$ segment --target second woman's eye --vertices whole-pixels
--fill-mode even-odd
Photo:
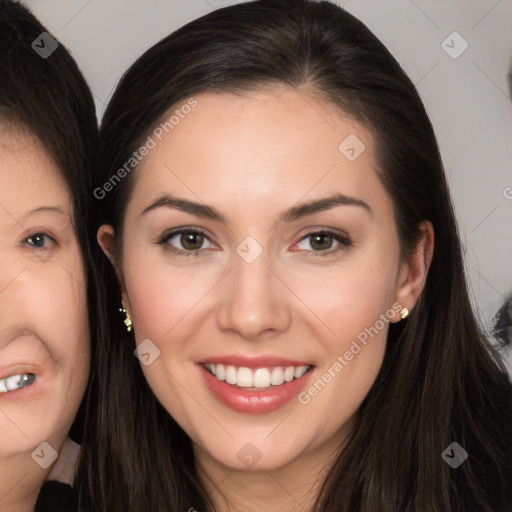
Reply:
[[[165,247],[173,252],[181,253],[187,256],[207,248],[212,248],[213,246],[209,239],[202,231],[189,229],[182,229],[180,230],[164,234],[158,243],[165,246]],[[210,242],[210,247],[204,247],[204,242]]]
[[[23,241],[23,245],[29,245],[36,249],[40,249],[48,247],[53,243],[55,243],[54,239],[45,233],[41,232],[32,234]]]

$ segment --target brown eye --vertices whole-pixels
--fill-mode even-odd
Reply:
[[[311,239],[310,244],[313,249],[318,250],[323,250],[330,249],[333,244],[333,237],[329,235],[325,234],[315,234],[311,235]]]
[[[318,232],[312,232],[308,234],[299,241],[299,248],[309,252],[318,253],[314,255],[322,256],[331,254],[343,249],[351,245],[350,239],[337,233],[326,231],[320,231]],[[305,244],[305,246],[300,247],[300,244]],[[309,240],[308,244],[304,243]]]
[[[187,233],[180,234],[180,241],[183,247],[188,250],[196,250],[200,249],[203,243],[204,239],[204,235],[202,233],[191,232]]]
[[[162,245],[170,251],[184,255],[191,255],[200,253],[205,249],[214,247],[214,246],[207,236],[202,232],[194,229],[180,229],[182,230],[165,233],[158,243]],[[204,247],[205,242],[209,242],[210,246]]]

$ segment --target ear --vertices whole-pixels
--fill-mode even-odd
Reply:
[[[400,304],[402,308],[407,308],[410,312],[415,305],[424,287],[433,256],[434,246],[434,230],[431,222],[427,221],[423,221],[420,225],[421,235],[416,247],[408,259],[408,260],[402,263],[397,284],[396,301]],[[391,321],[396,322],[400,321],[400,316],[396,315]]]
[[[103,251],[110,261],[114,268],[121,290],[123,305],[130,315],[129,304],[124,281],[120,266],[120,262],[118,258],[116,258],[115,251],[115,243],[114,230],[112,226],[106,224],[99,227],[97,234],[97,241]]]

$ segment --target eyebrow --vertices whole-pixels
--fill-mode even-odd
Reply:
[[[63,209],[62,207],[58,206],[41,206],[25,214],[20,218],[24,220],[35,214],[46,212],[52,212],[57,213],[64,216],[68,216],[68,212]]]
[[[360,207],[373,216],[373,212],[368,204],[360,199],[339,193],[337,193],[331,196],[293,206],[284,212],[279,216],[278,221],[291,222],[312,214],[330,209],[337,206],[355,206]],[[163,207],[177,209],[200,217],[227,224],[226,217],[218,210],[214,207],[175,196],[171,194],[166,194],[156,200],[148,206],[141,212],[141,216],[153,210]]]
[[[31,211],[29,214],[30,215],[41,212],[52,211],[63,215],[67,215],[67,213],[62,207],[58,206],[41,206]]]

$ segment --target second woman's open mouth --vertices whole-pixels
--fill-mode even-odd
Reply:
[[[36,381],[36,375],[32,373],[20,373],[0,378],[0,393],[5,393],[15,391],[31,385]]]

